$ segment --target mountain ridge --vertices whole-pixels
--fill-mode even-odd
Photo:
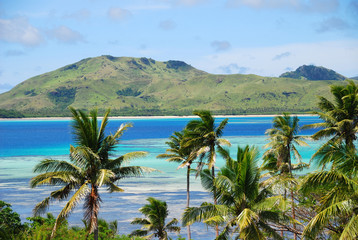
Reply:
[[[251,74],[247,75],[239,74],[226,75],[222,74],[211,74],[197,69],[184,62],[176,60],[171,60],[163,62],[154,60],[150,58],[116,57],[108,55],[83,59],[75,63],[67,65],[56,70],[33,77],[19,84],[9,91],[0,95],[0,109],[15,110],[20,112],[26,116],[69,116],[68,106],[86,110],[96,108],[102,113],[106,108],[111,108],[114,115],[131,115],[135,116],[148,115],[190,115],[194,109],[208,109],[217,114],[259,114],[278,113],[283,111],[298,112],[305,112],[315,110],[316,95],[329,96],[329,85],[338,82],[333,80],[311,81],[304,79],[265,77]]]
[[[347,79],[346,77],[330,69],[320,66],[308,65],[304,65],[299,67],[294,71],[287,72],[280,75],[279,77],[286,77],[291,78],[298,79],[317,80],[337,80],[339,81]]]

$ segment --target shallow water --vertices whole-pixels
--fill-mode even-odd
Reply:
[[[147,157],[131,161],[131,165],[148,166],[162,171],[149,174],[142,178],[133,178],[121,180],[118,185],[123,188],[126,192],[109,194],[102,189],[100,193],[103,200],[100,211],[100,217],[109,221],[118,220],[120,233],[128,233],[138,227],[129,224],[132,219],[141,216],[138,210],[150,196],[167,201],[170,213],[169,218],[175,217],[180,218],[186,203],[186,169],[177,169],[177,164],[168,162],[156,158],[157,155],[165,152],[167,138],[175,131],[181,130],[190,119],[182,118],[171,118],[169,119],[150,119],[110,120],[108,127],[109,132],[114,132],[119,125],[124,122],[132,122],[134,127],[129,129],[124,135],[116,154],[120,155],[133,151],[145,151],[149,153]],[[30,216],[33,207],[50,194],[55,188],[45,187],[33,189],[29,188],[29,179],[34,176],[31,169],[41,160],[46,158],[59,159],[68,159],[69,145],[73,143],[71,133],[71,121],[67,120],[2,120],[0,124],[0,199],[12,204],[14,211],[18,212],[23,220]],[[236,117],[230,119],[223,136],[232,142],[231,152],[232,156],[236,156],[236,149],[238,145],[243,146],[247,144],[255,145],[259,148],[261,153],[264,152],[263,146],[267,143],[264,133],[266,129],[271,128],[272,117]],[[191,206],[197,206],[206,201],[211,201],[210,195],[202,189],[199,179],[191,176]],[[200,224],[195,224],[192,229],[194,239],[213,239],[213,231]],[[310,142],[310,147],[299,147],[304,162],[308,162],[312,154],[320,144],[316,142]],[[82,207],[78,206],[74,211],[69,219],[69,224],[82,226]],[[56,215],[66,202],[53,202],[49,210]],[[310,117],[300,117],[300,126],[319,121],[317,117]],[[224,161],[218,157],[217,164],[218,168],[223,165]],[[186,236],[186,227],[181,230],[181,236]],[[312,130],[301,133],[306,135],[313,134]]]

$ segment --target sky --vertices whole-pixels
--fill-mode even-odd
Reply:
[[[6,91],[28,78],[51,71],[86,58],[104,55],[151,58],[158,61],[179,60],[184,61],[194,67],[207,72],[217,74],[253,74],[276,77],[285,72],[294,70],[300,66],[312,64],[332,69],[347,77],[358,76],[358,0],[50,0],[0,0],[0,92]]]

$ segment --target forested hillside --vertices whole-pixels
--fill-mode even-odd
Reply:
[[[317,95],[328,96],[330,85],[338,80],[319,80],[311,81],[307,78],[299,79],[284,77],[265,77],[254,75],[233,74],[229,75],[214,75],[199,70],[181,61],[173,61],[161,62],[146,58],[102,56],[93,58],[88,58],[47,73],[31,78],[19,84],[10,91],[0,95],[0,109],[15,110],[27,116],[69,116],[68,105],[80,109],[89,109],[98,108],[101,112],[110,107],[114,115],[190,115],[194,109],[209,109],[216,114],[245,114],[254,113],[259,114],[276,113],[284,111],[295,112],[305,112],[314,110],[317,102]]]

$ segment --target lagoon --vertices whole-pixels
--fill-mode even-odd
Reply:
[[[131,165],[149,166],[157,169],[162,172],[151,173],[142,178],[133,178],[120,181],[118,185],[125,189],[124,193],[107,194],[104,190],[100,191],[103,202],[100,211],[100,217],[109,221],[118,220],[119,224],[119,233],[128,233],[137,228],[129,224],[133,218],[141,216],[138,210],[142,205],[146,204],[146,198],[151,196],[168,202],[170,214],[169,218],[175,217],[180,218],[186,203],[186,182],[185,169],[177,169],[177,164],[167,162],[161,159],[156,159],[157,155],[165,152],[167,147],[165,143],[172,132],[182,130],[191,118],[130,118],[126,119],[110,119],[107,131],[114,133],[121,123],[131,122],[133,126],[124,135],[116,151],[118,155],[133,151],[145,151],[149,153],[147,157],[131,161]],[[29,188],[29,179],[33,177],[32,168],[41,160],[46,158],[59,159],[68,159],[69,147],[73,142],[71,131],[71,120],[0,120],[0,199],[12,204],[14,211],[18,212],[23,220],[30,216],[33,207],[55,189],[47,187],[33,189]],[[232,143],[231,151],[234,158],[237,146],[256,145],[262,154],[265,150],[262,148],[267,142],[264,134],[267,129],[272,127],[272,117],[229,117],[229,122],[224,132],[224,137]],[[191,206],[199,206],[202,202],[211,200],[210,195],[201,189],[200,180],[192,176],[191,181]],[[192,228],[194,239],[212,239],[213,232],[201,224],[195,224]],[[312,155],[319,146],[320,142],[309,142],[310,147],[299,147],[304,162],[308,162]],[[69,219],[69,224],[82,226],[82,208],[79,204]],[[300,116],[300,126],[307,124],[319,122],[318,116]],[[49,210],[56,215],[64,205],[64,202],[53,202]],[[311,135],[316,130],[304,130],[300,135]],[[224,161],[218,157],[217,167],[223,166]],[[182,237],[186,235],[186,227],[181,232]],[[225,118],[218,117],[217,122],[221,121]]]

